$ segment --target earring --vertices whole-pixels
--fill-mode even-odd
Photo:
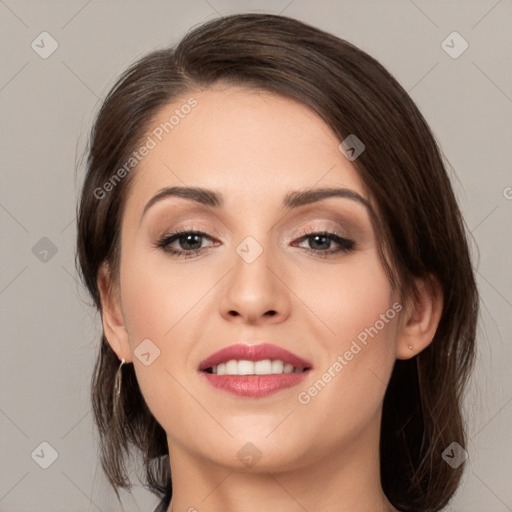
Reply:
[[[119,397],[121,392],[122,372],[122,367],[125,363],[125,359],[123,358],[119,367],[116,373],[114,383],[114,395],[113,400],[114,416],[116,416],[119,408],[118,401],[119,403]]]
[[[412,345],[408,345],[408,348],[411,350],[413,350],[413,346]]]

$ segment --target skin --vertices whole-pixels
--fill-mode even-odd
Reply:
[[[159,112],[151,126],[158,126],[193,95],[199,104],[138,164],[122,220],[119,280],[112,279],[106,264],[98,277],[103,303],[102,317],[106,337],[119,358],[133,363],[140,388],[152,413],[167,433],[174,492],[169,511],[340,511],[396,511],[382,492],[379,468],[379,436],[383,398],[396,358],[412,358],[431,342],[441,314],[440,292],[418,280],[419,294],[415,301],[406,301],[391,287],[379,256],[376,235],[366,206],[347,198],[331,198],[289,211],[281,209],[282,198],[292,190],[320,187],[344,187],[371,199],[352,164],[338,149],[339,141],[319,116],[303,104],[271,93],[220,85],[182,97]],[[198,371],[199,362],[223,347],[241,343],[275,343],[310,361],[314,367],[302,384],[259,399],[232,396],[210,386]],[[298,394],[309,389],[365,329],[373,325],[397,301],[404,308],[306,404],[299,403]],[[208,208],[183,198],[169,197],[153,204],[141,219],[145,204],[162,188],[171,186],[202,186],[223,193],[225,203],[222,208]],[[194,241],[203,251],[188,258],[174,256],[155,246],[161,236],[178,228],[193,228],[209,235]],[[304,232],[335,231],[355,242],[354,250],[321,257],[321,253],[339,247],[337,243],[304,238]],[[254,238],[264,251],[253,263],[246,263],[235,250],[248,235]],[[148,367],[133,353],[144,339],[150,339],[161,353]],[[236,454],[247,442],[255,446],[262,457],[251,467],[246,467]],[[172,248],[184,251],[190,247],[184,239],[172,241]]]

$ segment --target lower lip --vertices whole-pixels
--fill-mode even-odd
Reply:
[[[216,388],[237,396],[259,398],[267,396],[277,392],[283,389],[295,386],[302,382],[308,376],[310,369],[299,373],[260,375],[218,375],[205,372],[201,372],[209,383]]]

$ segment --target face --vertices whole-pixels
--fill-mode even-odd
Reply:
[[[399,295],[391,286],[380,259],[377,238],[366,203],[370,198],[352,164],[338,148],[340,142],[325,123],[308,107],[279,95],[240,88],[217,86],[185,97],[159,112],[147,134],[155,144],[137,167],[122,218],[119,300],[123,326],[115,349],[133,362],[140,388],[152,413],[166,431],[171,448],[226,466],[240,468],[244,455],[261,457],[255,466],[263,470],[299,467],[334,453],[347,453],[369,437],[378,437],[382,401],[396,356],[401,307]],[[231,363],[228,370],[262,375],[221,375],[223,370],[200,371],[201,363],[218,351],[233,345],[257,345],[272,344],[301,358],[300,363],[279,352],[252,352],[254,359],[280,360],[302,372],[264,375],[285,370],[279,363]],[[162,191],[171,187],[200,187],[217,193],[219,204],[201,202]],[[320,189],[342,189],[341,194],[303,202],[296,191],[310,192]],[[167,134],[161,127],[177,110],[182,114]],[[250,358],[250,351],[223,356],[225,360]],[[192,96],[198,102],[191,108],[182,108]]]

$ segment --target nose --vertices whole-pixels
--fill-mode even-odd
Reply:
[[[246,258],[243,252],[235,253],[233,260],[233,267],[229,273],[223,285],[221,301],[219,301],[220,313],[227,321],[253,325],[264,324],[274,324],[282,322],[290,315],[290,291],[286,283],[286,273],[275,254],[267,245],[255,259]],[[251,245],[250,250],[255,251],[255,247]]]

